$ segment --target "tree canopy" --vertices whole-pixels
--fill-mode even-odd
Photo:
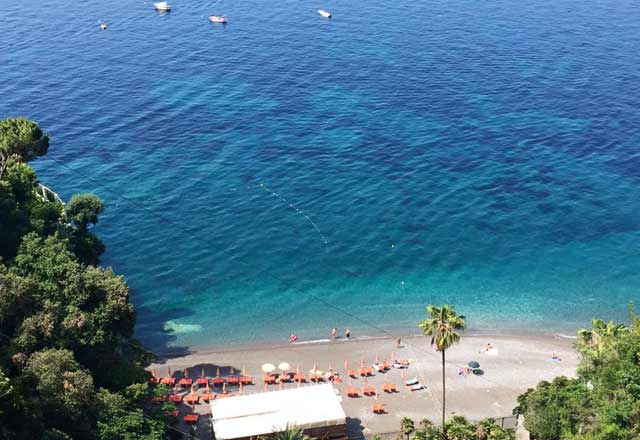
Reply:
[[[630,308],[631,326],[594,319],[591,328],[579,331],[578,349],[582,357],[579,365],[577,378],[559,377],[550,382],[542,382],[519,397],[519,404],[513,412],[524,415],[526,427],[534,438],[541,440],[628,440],[640,438],[640,321],[634,310]]]
[[[43,132],[35,122],[22,117],[14,118],[0,120],[0,178],[2,178],[7,164],[10,159],[14,158],[22,162],[27,162],[47,153],[49,145],[49,136]]]
[[[38,192],[38,177],[27,161],[47,153],[49,138],[34,122],[19,118],[0,121],[0,274],[0,438],[11,440],[27,438],[52,439],[151,439],[166,438],[168,417],[164,415],[166,408],[151,399],[154,392],[148,385],[149,374],[144,370],[152,355],[134,339],[135,312],[130,300],[129,289],[123,277],[97,265],[105,246],[90,230],[104,210],[103,202],[93,194],[75,195],[65,209],[61,203],[43,198]]]

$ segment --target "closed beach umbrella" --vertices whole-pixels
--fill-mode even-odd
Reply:
[[[216,377],[220,377],[220,369],[219,366],[216,370]]]
[[[184,376],[185,378],[189,378],[189,373],[188,369],[185,369],[184,372]]]
[[[474,369],[480,368],[480,364],[476,361],[472,361],[468,363],[468,367]]]
[[[274,371],[275,371],[276,367],[272,364],[268,363],[262,365],[262,371],[266,373],[270,373]]]
[[[234,375],[235,373],[235,371],[233,367],[230,367],[230,375]]]
[[[290,364],[286,362],[282,362],[278,365],[278,369],[284,372],[289,371],[291,368]]]

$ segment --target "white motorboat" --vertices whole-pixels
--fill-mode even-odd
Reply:
[[[171,10],[171,6],[165,1],[161,1],[163,2],[159,2],[153,3],[154,8],[159,11],[166,12],[170,11]]]
[[[106,30],[108,28],[108,24],[103,22],[104,23],[100,23],[100,29],[102,30]]]
[[[325,18],[332,18],[332,14],[329,12],[325,10],[321,9],[318,10],[319,15],[320,15]]]
[[[221,16],[211,15],[210,17],[209,15],[209,20],[213,23],[220,23],[225,24],[227,23],[227,19],[226,16]]]

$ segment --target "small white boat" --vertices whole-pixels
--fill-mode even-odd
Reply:
[[[100,24],[100,29],[102,30],[106,30],[108,28],[108,24],[103,22],[103,23]]]
[[[162,2],[153,3],[153,5],[156,10],[166,12],[171,10],[171,7],[166,1],[162,1]]]
[[[321,9],[318,10],[319,15],[320,15],[325,18],[332,18],[332,14],[329,12],[325,10]]]
[[[210,17],[209,15],[209,20],[213,23],[221,23],[225,24],[227,23],[227,19],[226,16],[221,16],[211,15]]]

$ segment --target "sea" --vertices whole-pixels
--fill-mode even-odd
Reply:
[[[416,333],[427,304],[449,304],[466,317],[470,331],[559,333],[571,336],[594,317],[625,321],[629,302],[640,300],[640,14],[637,0],[489,0],[346,1],[342,0],[169,0],[173,11],[162,15],[144,0],[0,0],[0,117],[26,116],[37,121],[51,136],[50,154],[33,162],[41,181],[68,200],[73,193],[92,192],[103,198],[107,208],[94,229],[108,247],[101,263],[126,277],[137,312],[136,337],[158,353],[283,342],[294,332],[303,341],[326,338],[333,327],[361,338]],[[209,23],[210,14],[227,15],[227,25]],[[321,7],[334,15],[330,20],[317,14]]]

